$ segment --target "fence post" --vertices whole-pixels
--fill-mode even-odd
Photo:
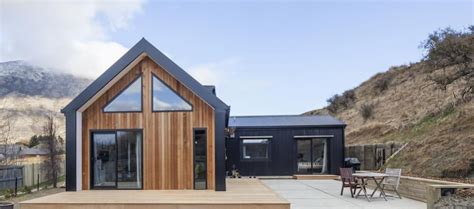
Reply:
[[[37,175],[37,191],[41,190],[40,189],[40,184],[39,186],[40,182],[39,184],[40,178],[39,172]]]
[[[32,167],[32,173],[31,178],[32,176],[32,182],[31,186],[34,187],[35,181],[35,165],[33,162]]]
[[[18,182],[18,177],[15,177],[15,192],[14,190],[15,196],[17,196],[17,192]]]

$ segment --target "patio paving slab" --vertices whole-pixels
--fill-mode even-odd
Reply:
[[[345,188],[343,197],[340,195],[341,181],[331,180],[286,180],[262,180],[262,182],[281,196],[291,202],[291,209],[315,209],[319,208],[350,209],[426,209],[426,203],[406,198],[400,199],[393,197],[388,197],[386,202],[383,198],[375,198],[368,202],[365,197],[351,198],[348,188]],[[369,190],[369,195],[373,190]],[[378,192],[374,195],[378,197]]]

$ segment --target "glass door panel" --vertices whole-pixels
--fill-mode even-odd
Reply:
[[[298,140],[296,141],[297,145],[297,173],[311,173],[311,140]]]
[[[207,188],[207,156],[206,141],[207,139],[206,134],[206,130],[195,130],[194,133],[194,189],[199,190],[203,190]]]
[[[326,139],[317,138],[312,140],[312,173],[325,173],[326,171],[326,159],[327,161],[326,154],[327,150],[326,149]]]
[[[93,154],[92,158],[93,168],[92,172],[93,174],[93,187],[116,187],[116,146],[115,133],[94,133],[92,136],[92,141],[93,145],[92,150]]]
[[[141,143],[142,140],[141,133],[132,131],[117,131],[117,146],[118,150],[117,165],[117,188],[122,189],[139,189],[142,187],[141,176],[141,168],[142,164],[141,159],[142,156],[141,151],[142,148]]]

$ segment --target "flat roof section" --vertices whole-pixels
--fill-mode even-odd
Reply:
[[[229,127],[289,127],[306,126],[304,127],[313,126],[339,126],[343,127],[347,125],[343,122],[329,115],[313,115],[309,116],[305,115],[268,115],[264,116],[231,116],[229,119]]]

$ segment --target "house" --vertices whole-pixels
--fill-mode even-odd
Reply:
[[[66,191],[101,189],[139,189],[152,190],[175,189],[204,189],[222,191],[226,190],[225,179],[225,129],[228,121],[229,107],[216,96],[214,88],[202,85],[147,41],[143,38],[123,56],[67,105],[62,110],[66,117]]]
[[[66,190],[71,191],[100,189],[189,190],[207,190],[226,191],[226,172],[232,167],[237,167],[245,175],[291,175],[295,173],[337,173],[338,167],[343,165],[344,123],[328,116],[283,116],[233,117],[230,122],[235,131],[235,137],[227,140],[227,155],[226,151],[226,136],[229,119],[230,107],[217,97],[215,86],[203,86],[147,41],[142,39],[114,64],[67,105],[62,110],[66,117]]]
[[[278,115],[270,116],[234,116],[230,118],[229,125],[233,133],[226,141],[227,171],[238,170],[241,175],[248,176],[290,176],[298,174],[339,174],[339,167],[343,167],[344,153],[344,130],[346,125],[342,122],[330,116]]]

